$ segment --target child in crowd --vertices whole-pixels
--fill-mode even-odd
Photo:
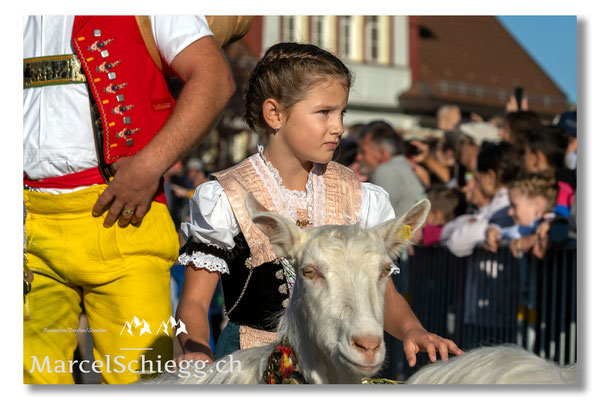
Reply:
[[[426,194],[431,203],[431,210],[428,216],[426,223],[422,229],[422,239],[421,244],[424,246],[439,245],[444,225],[463,213],[464,205],[464,200],[459,189],[446,187],[442,185],[430,188]]]
[[[490,225],[487,232],[486,247],[491,251],[496,252],[498,248],[498,243],[502,238],[511,239],[510,248],[513,255],[518,258],[520,252],[526,252],[536,245],[539,249],[544,244],[539,241],[547,235],[547,226],[539,224],[553,217],[552,211],[555,204],[557,193],[556,181],[551,174],[545,174],[527,174],[514,180],[508,184],[510,204],[509,214],[513,219],[516,227],[524,227],[527,231],[526,235],[522,234],[517,237],[512,237],[510,232],[506,232],[507,228],[502,229],[496,225]]]
[[[269,242],[263,238],[246,211],[244,200],[248,191],[270,211],[284,216],[303,227],[333,224],[355,224],[371,227],[395,216],[386,192],[378,186],[360,182],[350,170],[331,160],[344,130],[343,123],[352,77],[346,66],[332,54],[313,45],[290,43],[280,43],[270,48],[251,73],[245,93],[246,120],[251,128],[268,136],[265,148],[228,170],[213,174],[216,179],[200,185],[190,201],[191,220],[181,227],[188,240],[180,252],[180,263],[187,265],[177,317],[186,323],[188,333],[182,333],[178,336],[185,354],[184,359],[214,360],[238,349],[261,345],[275,341],[278,317],[287,306],[295,277],[293,269],[286,260],[277,258]],[[449,352],[457,354],[463,353],[453,342],[425,331],[389,278],[386,289],[385,330],[404,342],[404,348],[409,365],[415,366],[417,351],[427,351],[431,360],[435,360],[437,350],[444,360]],[[210,301],[220,278],[222,284],[228,323],[219,337],[214,357],[208,345],[209,337],[207,314]]]
[[[568,217],[570,213],[570,208],[573,203],[576,187],[576,171],[565,167],[565,156],[569,143],[569,137],[567,133],[559,127],[547,126],[541,126],[526,134],[526,140],[524,158],[525,171],[529,173],[538,173],[547,172],[555,176],[559,189],[556,201],[555,211],[557,215],[561,216]]]
[[[474,176],[475,183],[483,195],[491,200],[469,217],[460,217],[460,223],[451,223],[452,230],[446,229],[444,234],[448,235],[447,247],[455,256],[462,257],[472,254],[474,247],[485,241],[487,228],[489,223],[495,223],[502,227],[513,225],[512,218],[507,214],[510,204],[506,184],[515,178],[520,170],[520,163],[519,154],[513,146],[505,141],[484,146],[477,157],[477,166]]]
[[[543,173],[554,177],[557,187],[557,194],[554,203],[554,218],[549,218],[538,226],[535,232],[527,236],[523,235],[520,241],[514,241],[512,245],[514,255],[518,253],[515,249],[517,245],[522,251],[526,251],[533,247],[533,255],[543,259],[550,237],[554,243],[561,243],[569,240],[569,218],[574,205],[576,186],[576,171],[565,167],[565,156],[569,143],[569,135],[559,126],[539,126],[526,134],[526,139],[523,158],[525,173]]]

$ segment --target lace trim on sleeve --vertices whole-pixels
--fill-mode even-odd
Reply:
[[[190,262],[193,263],[193,268],[198,269],[205,268],[212,272],[219,271],[222,275],[223,273],[230,274],[226,261],[220,258],[210,254],[206,254],[200,251],[195,251],[190,254],[188,253],[181,254],[178,259],[178,261],[181,265],[185,265],[187,266]]]

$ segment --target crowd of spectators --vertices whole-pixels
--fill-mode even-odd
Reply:
[[[537,258],[543,258],[549,246],[576,240],[576,226],[575,211],[577,142],[576,111],[568,111],[556,116],[553,121],[545,121],[535,112],[526,110],[527,104],[517,110],[512,97],[504,116],[485,121],[477,115],[471,115],[468,121],[463,120],[461,111],[457,106],[449,105],[441,107],[437,114],[437,134],[430,137],[409,137],[406,132],[397,131],[385,121],[377,120],[351,126],[343,137],[337,161],[350,167],[362,181],[369,181],[383,187],[389,193],[391,202],[397,215],[403,214],[410,206],[423,197],[428,197],[433,206],[426,224],[415,239],[420,246],[445,245],[455,256],[469,256],[478,245],[496,253],[500,246],[508,246],[515,257],[531,251]]]
[[[472,113],[466,120],[458,105],[441,106],[437,113],[437,130],[431,136],[411,137],[405,132],[399,131],[383,120],[368,121],[347,127],[334,160],[351,168],[360,181],[369,181],[384,188],[388,193],[396,214],[401,215],[418,200],[427,196],[433,205],[426,224],[415,238],[419,246],[446,246],[456,257],[469,256],[478,245],[495,252],[501,246],[508,246],[515,257],[530,251],[539,258],[543,258],[549,245],[560,245],[576,239],[576,205],[577,111],[566,111],[551,121],[544,121],[537,113],[527,110],[526,101],[518,111],[514,99],[510,99],[504,116],[486,120]],[[170,211],[177,228],[189,216],[188,201],[197,186],[208,179],[209,173],[200,159],[194,157],[175,165],[165,176],[165,187]],[[534,218],[530,221],[518,215],[528,209]],[[554,198],[546,199],[539,193],[554,193]],[[541,198],[546,206],[538,211]]]

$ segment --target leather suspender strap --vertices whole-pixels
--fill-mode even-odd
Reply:
[[[173,72],[163,61],[159,51],[156,45],[152,30],[151,24],[149,16],[136,16],[135,18],[139,28],[139,30],[145,45],[151,58],[160,71],[167,77],[175,76]]]
[[[221,47],[241,39],[250,29],[254,20],[254,16],[206,16],[207,21],[212,32],[215,41],[219,47]],[[135,16],[143,40],[150,55],[155,64],[166,77],[171,77],[175,76],[174,72],[164,63],[155,42],[149,16]]]

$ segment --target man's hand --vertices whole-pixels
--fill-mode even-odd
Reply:
[[[190,44],[175,57],[170,66],[185,83],[172,114],[160,130],[144,148],[134,156],[121,159],[114,163],[115,177],[99,198],[93,209],[93,216],[99,216],[109,210],[103,226],[110,227],[119,219],[119,226],[127,226],[130,222],[136,224],[141,222],[157,189],[161,177],[172,165],[200,142],[217,122],[223,109],[234,92],[235,87],[227,61],[211,36],[206,36]]]
[[[489,226],[486,232],[486,237],[484,245],[485,249],[494,253],[498,251],[498,244],[501,238],[501,234],[499,230],[493,226]]]
[[[411,140],[409,143],[414,146],[419,150],[418,154],[413,156],[412,159],[417,163],[422,163],[428,157],[430,153],[430,149],[428,144],[418,140]]]
[[[416,352],[427,352],[431,361],[433,362],[437,361],[436,353],[439,353],[442,360],[448,359],[448,352],[457,355],[463,354],[463,351],[451,340],[439,337],[439,336],[431,333],[422,328],[414,328],[406,332],[403,342],[403,344],[405,355],[410,367],[416,366]]]
[[[507,113],[512,112],[517,112],[519,109],[517,101],[515,96],[511,95],[505,106],[505,110]],[[521,100],[521,111],[528,111],[528,101],[527,97],[523,97]]]
[[[193,191],[193,189],[189,189],[175,184],[171,184],[170,187],[176,197],[188,199],[190,196],[190,191],[194,192]]]
[[[110,227],[118,220],[119,227],[125,227],[130,223],[139,224],[149,208],[151,202],[158,188],[161,176],[159,171],[154,170],[151,165],[144,165],[143,161],[139,155],[119,159],[113,164],[115,171],[115,176],[101,195],[94,206],[92,212],[95,217],[101,216],[108,209],[104,222],[105,227]]]

